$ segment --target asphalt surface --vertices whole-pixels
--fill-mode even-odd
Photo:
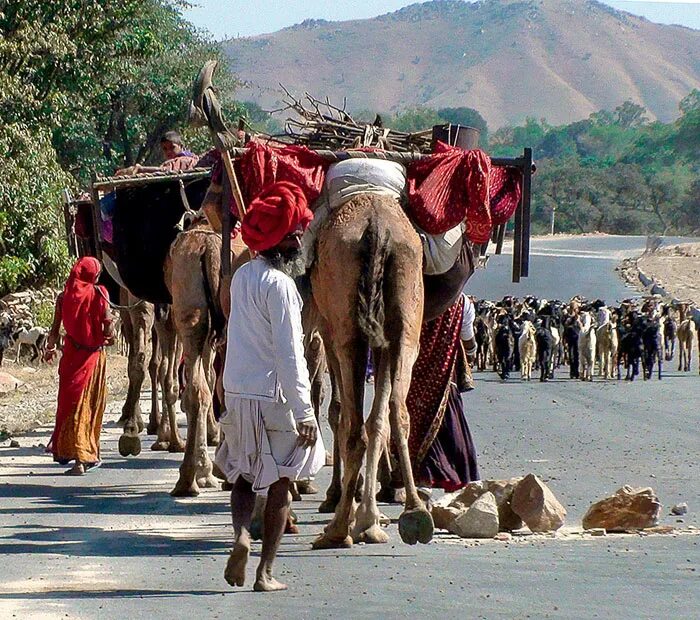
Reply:
[[[389,526],[390,544],[339,551],[312,551],[309,544],[329,518],[316,512],[317,498],[306,499],[295,507],[303,527],[300,536],[284,538],[278,561],[279,577],[290,585],[289,592],[267,595],[228,588],[222,576],[232,536],[226,493],[211,490],[194,499],[174,500],[168,494],[176,479],[180,456],[149,452],[147,442],[140,457],[124,460],[116,451],[118,401],[110,402],[103,440],[104,467],[79,479],[69,478],[41,452],[50,431],[47,427],[18,438],[21,448],[0,448],[0,618],[289,618],[426,617],[505,618],[700,618],[700,537],[694,529],[700,527],[699,415],[700,379],[695,361],[692,374],[677,373],[673,366],[662,382],[596,382],[586,384],[561,378],[546,384],[499,381],[492,373],[477,374],[477,389],[464,397],[469,420],[477,444],[482,478],[500,478],[533,472],[544,478],[568,510],[566,529],[555,538],[525,537],[508,542],[466,541],[440,534],[427,546],[410,547],[400,542],[395,524]],[[473,276],[468,292],[493,299],[508,294],[566,298],[576,293],[612,300],[634,295],[612,271],[621,258],[644,249],[644,238],[592,237],[539,241],[534,244],[530,278],[517,285],[510,284],[509,257],[492,257],[488,269]],[[654,487],[664,507],[661,522],[682,529],[675,535],[584,537],[576,533],[587,506],[625,484]],[[680,522],[669,514],[669,506],[686,500],[691,510]],[[390,517],[399,515],[397,507],[381,506]],[[322,486],[328,481],[328,468],[318,479]],[[254,547],[250,576],[260,547]]]

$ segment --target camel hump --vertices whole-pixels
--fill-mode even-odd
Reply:
[[[380,232],[376,218],[371,216],[360,240],[360,276],[358,290],[358,325],[372,348],[385,348],[388,343],[384,330],[385,316],[384,288],[385,267],[390,250],[391,242],[391,232],[387,229]]]

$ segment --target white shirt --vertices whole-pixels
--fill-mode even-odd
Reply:
[[[474,338],[473,324],[475,319],[475,309],[473,304],[469,298],[466,295],[462,294],[464,298],[464,305],[462,317],[461,332],[461,340],[468,340]]]
[[[304,352],[301,316],[302,301],[293,280],[281,271],[273,268],[260,256],[236,270],[231,283],[231,309],[227,332],[227,349],[223,382],[225,391],[232,396],[254,400],[286,402],[291,410],[296,421],[307,421],[314,418],[310,395],[310,381]]]

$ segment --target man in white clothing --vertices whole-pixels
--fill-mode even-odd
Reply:
[[[273,577],[271,568],[287,522],[290,505],[290,481],[312,478],[325,463],[325,452],[311,404],[309,375],[304,355],[300,297],[293,279],[305,270],[301,252],[301,237],[312,216],[303,193],[297,186],[284,182],[275,184],[250,204],[241,228],[243,240],[258,256],[237,270],[231,282],[231,301],[224,380],[226,414],[220,419],[224,440],[216,456],[216,463],[232,484],[231,505],[234,530],[234,545],[224,574],[228,584],[243,586],[250,547],[250,529],[256,494],[267,495],[264,517],[262,552],[254,586],[255,591],[276,591],[288,588]]]

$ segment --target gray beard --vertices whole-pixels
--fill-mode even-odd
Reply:
[[[272,267],[280,271],[293,279],[305,274],[306,270],[306,262],[303,252],[299,251],[290,256],[285,256],[277,252],[271,253],[263,253],[262,255],[265,261]]]

